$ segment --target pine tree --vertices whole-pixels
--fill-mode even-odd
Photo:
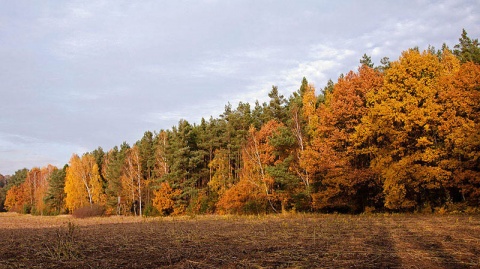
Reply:
[[[48,179],[48,189],[46,195],[44,199],[46,204],[50,208],[50,212],[54,214],[60,214],[64,210],[65,204],[64,200],[65,200],[66,195],[64,190],[65,186],[66,170],[69,165],[65,165],[62,169],[55,169],[52,173]]]
[[[473,39],[473,40],[469,38],[465,29],[463,29],[462,32],[461,36],[459,39],[459,44],[458,44],[454,46],[454,53],[459,59],[462,63],[468,62],[470,61],[477,64],[480,64],[480,44],[478,40],[479,39]]]

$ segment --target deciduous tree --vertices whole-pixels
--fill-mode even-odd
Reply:
[[[404,52],[398,61],[392,63],[390,68],[385,72],[384,86],[380,90],[367,93],[367,102],[369,106],[369,112],[362,120],[362,124],[357,129],[357,143],[364,149],[363,153],[373,155],[372,168],[382,174],[386,208],[398,210],[408,210],[424,206],[425,202],[432,206],[437,205],[445,198],[444,190],[451,173],[438,164],[442,159],[442,142],[439,138],[438,127],[442,124],[439,116],[444,111],[439,97],[441,93],[439,81],[445,66],[452,63],[442,63],[438,57],[429,51],[420,52],[414,48]]]
[[[142,199],[144,194],[145,182],[142,171],[140,155],[138,146],[135,145],[127,151],[127,155],[125,159],[125,166],[122,177],[122,189],[124,193],[123,197],[125,197],[127,204],[132,208],[135,215],[142,216],[142,203],[143,205]]]
[[[162,182],[159,189],[154,192],[153,206],[163,215],[169,215],[175,212],[175,200],[178,199],[181,192],[179,189],[175,190],[172,189],[168,182]]]
[[[317,179],[317,192],[314,196],[314,208],[329,208],[338,210],[363,211],[365,206],[372,206],[374,201],[378,198],[378,193],[381,188],[376,175],[370,168],[370,157],[355,150],[354,145],[355,141],[354,134],[363,117],[369,112],[366,103],[366,94],[370,92],[376,92],[382,87],[383,79],[381,73],[364,64],[359,69],[357,73],[350,72],[345,76],[338,79],[333,92],[327,93],[325,101],[317,110],[319,121],[315,131],[316,136],[311,139],[311,150],[318,150],[317,168],[322,172]]]
[[[99,172],[99,169],[95,159],[92,154],[85,154],[81,157],[75,154],[70,158],[69,166],[66,171],[65,191],[66,195],[65,202],[66,207],[72,212],[76,209],[84,206],[96,204],[103,205],[104,199],[103,192],[103,188]]]
[[[256,131],[252,124],[250,128],[247,143],[242,153],[243,166],[240,181],[233,187],[225,192],[218,204],[219,208],[227,210],[241,211],[242,207],[241,203],[243,203],[243,213],[247,212],[250,205],[255,204],[255,210],[259,209],[258,205],[264,205],[263,210],[270,210],[275,212],[279,209],[278,204],[280,201],[279,197],[275,190],[275,180],[267,171],[267,167],[274,165],[275,157],[273,153],[274,147],[268,142],[282,125],[275,120],[271,120],[263,126],[261,130]],[[251,200],[254,196],[255,200]]]

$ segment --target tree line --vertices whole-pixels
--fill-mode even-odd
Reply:
[[[132,145],[124,143],[105,152],[101,147],[80,156],[74,154],[62,169],[49,165],[43,168],[23,169],[1,181],[0,197],[5,210],[37,214],[71,213],[81,208],[99,206],[108,214],[135,215],[167,215],[216,213],[239,214],[258,214],[288,211],[319,212],[410,211],[473,207],[480,206],[480,47],[477,39],[470,39],[464,29],[458,43],[452,51],[445,44],[440,50],[430,47],[424,51],[414,48],[402,52],[398,60],[392,62],[385,57],[376,68],[368,55],[364,55],[357,70],[340,76],[335,84],[331,79],[324,88],[318,90],[304,78],[299,89],[285,99],[273,85],[268,102],[253,104],[240,102],[236,108],[229,104],[218,118],[202,119],[198,125],[182,120],[170,129],[144,133],[143,137]]]

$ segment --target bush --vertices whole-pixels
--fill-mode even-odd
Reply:
[[[48,243],[49,244],[44,243],[44,255],[48,258],[58,261],[59,260],[76,260],[82,258],[79,247],[76,241],[77,241],[78,227],[74,224],[69,221],[66,229],[57,229],[56,236],[52,238],[53,240]]]
[[[160,212],[152,205],[147,205],[143,210],[143,214],[145,217],[156,216],[160,215]]]
[[[100,216],[104,215],[105,209],[105,208],[99,205],[92,204],[94,205],[87,206],[80,208],[74,210],[72,215],[76,218],[84,218]]]
[[[30,214],[32,209],[31,205],[29,204],[23,204],[22,213],[25,214]]]

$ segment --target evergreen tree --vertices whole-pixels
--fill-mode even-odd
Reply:
[[[377,70],[382,73],[383,73],[389,68],[391,63],[388,57],[383,57],[380,61],[381,65],[374,68]]]
[[[136,143],[139,147],[139,151],[141,160],[142,171],[143,177],[145,180],[150,180],[153,176],[155,161],[155,155],[153,133],[149,131],[146,131],[143,136],[141,140]]]
[[[103,171],[106,182],[105,195],[106,193],[106,200],[107,212],[111,213],[120,214],[126,209],[122,207],[123,203],[122,198],[122,187],[121,178],[124,167],[126,155],[130,147],[126,142],[123,142],[120,147],[120,149],[116,146],[112,149],[106,154],[105,159],[103,166]]]
[[[480,64],[480,45],[478,39],[473,39],[473,40],[469,38],[465,29],[463,29],[462,32],[461,36],[459,39],[459,44],[455,45],[454,48],[454,53],[459,59],[462,63],[469,62],[469,61],[473,62],[477,64]]]
[[[48,179],[48,189],[46,195],[44,199],[46,205],[50,208],[50,212],[54,214],[60,214],[65,208],[65,204],[64,202],[66,195],[64,190],[65,186],[66,170],[69,165],[65,165],[62,169],[55,169],[52,173]]]
[[[270,165],[266,167],[266,171],[274,180],[275,184],[274,188],[279,195],[282,211],[289,210],[293,208],[297,210],[304,210],[305,206],[302,200],[302,197],[297,194],[302,191],[299,189],[301,180],[296,173],[296,154],[298,145],[294,135],[291,129],[283,125],[278,127],[277,133],[276,131],[269,140],[269,144],[274,148],[273,155],[275,161]]]
[[[318,97],[319,103],[323,103],[326,95],[328,94],[332,94],[334,90],[334,83],[330,78],[327,83],[327,84],[322,91],[322,95]]]
[[[152,209],[152,204],[154,185],[154,178],[153,178],[155,167],[155,155],[154,140],[153,133],[149,131],[146,131],[143,136],[141,140],[136,143],[139,149],[140,161],[141,162],[142,178],[145,182],[145,188],[144,193],[145,199],[143,200],[145,204],[144,208],[146,208],[148,213]]]
[[[366,54],[364,54],[360,60],[360,64],[372,68],[374,67],[374,65],[371,59],[371,57]]]
[[[270,99],[270,100],[267,107],[265,112],[266,114],[267,121],[271,120],[275,120],[279,122],[285,123],[287,119],[286,114],[285,106],[287,102],[283,95],[280,95],[278,91],[278,87],[274,86],[272,86],[272,90],[270,91],[268,95]]]
[[[100,175],[102,175],[103,174],[101,169],[104,161],[105,155],[105,153],[102,147],[99,146],[98,148],[91,152],[91,153],[95,159],[95,161],[97,165],[99,168]],[[102,176],[102,180],[103,182],[103,178]]]
[[[181,198],[176,205],[176,209],[178,212],[182,212],[186,210],[190,202],[190,200],[195,194],[195,188],[199,179],[198,168],[203,160],[197,151],[197,147],[195,131],[193,126],[185,120],[180,120],[177,127],[173,127],[171,132],[169,132],[167,150],[167,156],[170,172],[166,177],[170,185],[174,189],[181,189],[182,191]]]

